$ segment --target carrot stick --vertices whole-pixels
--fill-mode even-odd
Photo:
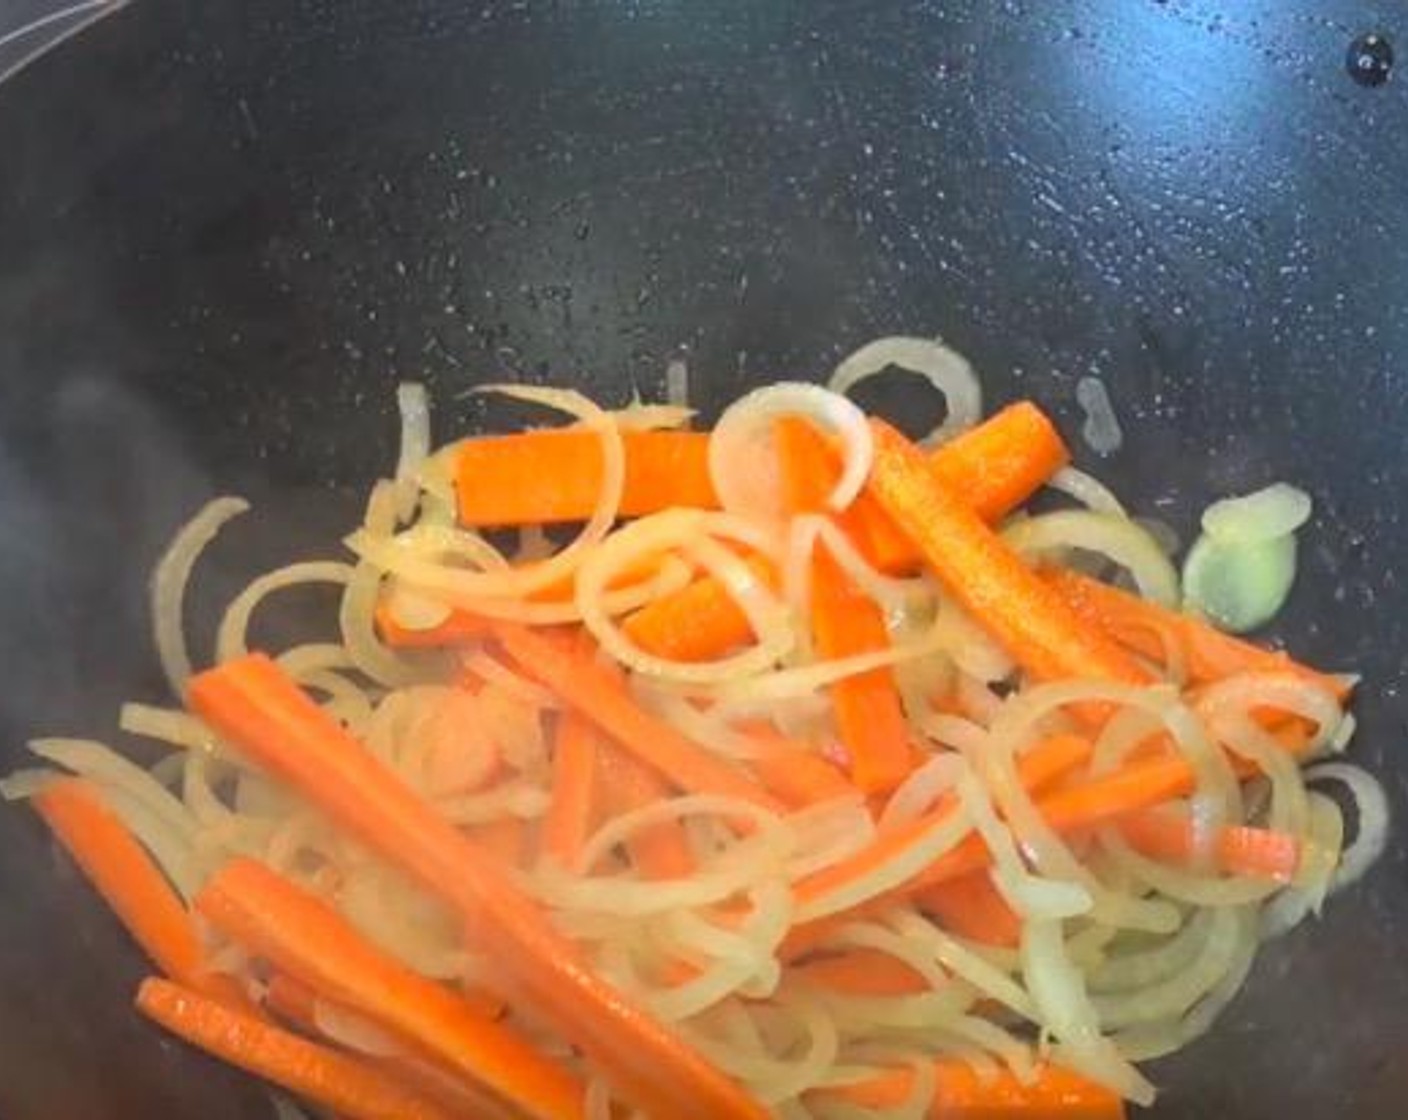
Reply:
[[[1039,680],[1078,678],[1143,684],[1149,677],[1126,652],[1087,624],[996,535],[948,485],[936,479],[919,450],[885,422],[871,420],[877,448],[868,486],[879,502],[909,536],[944,585],[1021,666]]]
[[[507,867],[516,868],[523,865],[529,840],[528,823],[520,818],[507,815],[469,827],[466,831],[478,848],[491,856]]]
[[[456,484],[459,519],[466,526],[500,526],[555,523],[585,520],[596,506],[602,483],[601,437],[594,431],[576,428],[535,430],[509,435],[474,438],[463,441],[456,452]],[[710,479],[707,460],[708,433],[671,431],[622,431],[625,454],[625,480],[621,506],[622,516],[639,516],[674,506],[717,508],[718,502]]]
[[[1075,1074],[1055,1066],[1042,1067],[1034,1083],[1025,1086],[1005,1069],[990,1077],[981,1076],[965,1063],[941,1059],[936,1065],[937,1082],[928,1116],[933,1120],[1125,1120],[1124,1104],[1117,1095]],[[841,1100],[863,1109],[879,1111],[903,1104],[913,1090],[915,1074],[913,1069],[898,1069],[862,1082],[817,1091],[816,1097]]]
[[[249,1005],[238,983],[232,977],[207,970],[204,951],[188,910],[150,855],[102,800],[100,794],[82,779],[63,779],[32,798],[35,809],[142,950],[168,977],[236,1005]]]
[[[596,823],[601,792],[596,756],[598,744],[592,727],[583,717],[570,712],[563,715],[557,727],[553,764],[551,803],[542,825],[541,844],[544,855],[566,869],[579,870],[582,850]]]
[[[451,1120],[453,1115],[365,1062],[307,1040],[168,981],[150,977],[141,984],[135,1002],[141,1012],[187,1042],[351,1120]]]
[[[302,1032],[310,1034],[317,1033],[315,1006],[318,996],[314,989],[287,973],[278,972],[270,976],[265,986],[264,1005],[284,1022]]]
[[[930,990],[930,984],[922,975],[893,955],[876,950],[859,948],[811,959],[793,967],[792,974],[795,979],[823,988],[835,994],[862,998],[913,995]]]
[[[914,898],[920,909],[935,917],[944,928],[970,940],[1002,947],[1015,947],[1020,941],[1023,923],[1000,894],[987,871],[980,871],[934,884],[919,891]]]
[[[575,653],[525,628],[502,623],[494,631],[506,651],[523,668],[622,747],[684,791],[732,796],[773,811],[782,811],[781,803],[750,779],[743,771],[728,765],[678,731],[672,725],[643,710],[629,696],[611,673],[590,657]]]
[[[881,792],[895,787],[911,771],[908,727],[891,669],[881,668],[839,680],[828,689],[840,737],[849,754],[851,779],[865,793]],[[859,590],[820,541],[811,563],[811,626],[817,654],[824,659],[836,659],[889,649],[888,631],[879,605]],[[785,504],[793,514],[815,511],[822,507],[831,483],[831,465],[823,437],[801,417],[785,417],[776,423],[775,432]]]
[[[1049,419],[1031,402],[1017,402],[935,451],[928,461],[935,477],[966,500],[983,520],[996,521],[1024,501],[1070,458],[1067,449]],[[747,641],[752,633],[746,616],[722,585],[708,577],[634,612],[624,623],[625,632],[643,649],[658,656],[685,661],[707,660]],[[918,565],[920,558],[910,540],[868,494],[861,494],[841,522],[867,561],[886,572],[900,572]],[[774,586],[776,573],[761,560],[755,571]]]
[[[964,496],[971,509],[984,521],[995,522],[1024,502],[1058,470],[1070,461],[1069,450],[1052,422],[1033,401],[1019,401],[1005,407],[981,423],[933,451],[927,459],[934,476],[943,486]]]
[[[664,596],[630,614],[621,626],[626,634],[643,649],[656,656],[683,661],[700,661],[712,659],[749,640],[753,632],[748,617],[724,585],[713,577],[704,577],[672,594]],[[775,589],[779,582],[778,572],[769,560],[755,556],[745,561],[755,576],[766,585]]]
[[[367,942],[348,922],[327,905],[262,864],[246,859],[233,860],[212,877],[195,902],[199,912],[226,935],[319,994],[360,1014],[410,1040],[453,1071],[532,1117],[581,1116],[584,1087],[561,1066],[540,1055],[527,1041],[510,1028],[471,1010],[446,989],[423,978]]]
[[[1288,672],[1334,692],[1343,703],[1350,690],[1343,680],[1298,663],[1282,651],[1268,650],[1217,630],[1204,620],[1166,608],[1102,582],[1055,567],[1041,574],[1075,613],[1128,648],[1151,660],[1162,661],[1166,655],[1162,635],[1179,642],[1186,659],[1191,684],[1206,684],[1243,672]]]
[[[491,619],[462,610],[453,610],[443,622],[428,628],[411,628],[402,624],[386,601],[382,600],[375,606],[374,617],[376,628],[383,641],[392,647],[409,649],[434,648],[468,642],[487,635],[491,627]]]
[[[628,838],[625,845],[632,862],[644,877],[652,879],[684,878],[696,870],[696,864],[681,822],[671,820],[638,830]],[[662,780],[651,770],[625,751],[610,743],[602,749],[600,759],[612,813],[619,815],[651,805],[667,797],[669,792]]]
[[[1300,863],[1301,846],[1297,838],[1289,834],[1267,829],[1237,826],[1228,826],[1219,830],[1214,839],[1212,854],[1219,868],[1225,872],[1287,883],[1294,878]],[[1119,823],[1121,833],[1133,848],[1151,858],[1172,862],[1190,861],[1195,853],[1195,833],[1186,815],[1156,810],[1149,810],[1123,818]]]
[[[467,1083],[452,1072],[417,1055],[408,1045],[405,1051],[381,1056],[366,1056],[363,1060],[375,1068],[382,1069],[405,1086],[439,1103],[455,1115],[465,1114],[490,1120],[516,1120],[520,1114],[510,1114],[487,1092]],[[266,984],[264,1006],[297,1031],[310,1037],[331,1041],[320,1028],[317,1019],[316,1006],[320,997],[312,988],[284,973],[275,973]],[[502,1013],[502,1006],[496,1004],[494,1014]],[[343,1014],[358,1014],[342,1007]]]
[[[474,931],[476,942],[503,970],[544,1019],[600,1066],[623,1096],[644,1110],[685,1120],[764,1120],[764,1110],[717,1068],[585,966],[574,944],[556,931],[539,908],[520,893],[501,868],[440,817],[403,782],[305,694],[267,657],[254,653],[195,676],[188,688],[189,703],[229,742],[324,811],[333,820],[459,912]]]
[[[858,796],[860,792],[835,765],[805,743],[793,743],[769,725],[755,724],[746,729],[752,744],[752,753],[748,764],[762,784],[792,808],[799,809],[828,800]]]

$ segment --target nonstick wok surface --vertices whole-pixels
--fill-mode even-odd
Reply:
[[[33,733],[110,734],[117,700],[162,695],[144,614],[145,575],[174,525],[215,492],[244,492],[258,507],[206,567],[197,596],[209,605],[253,570],[338,539],[364,486],[392,461],[395,381],[422,377],[434,392],[442,436],[486,420],[464,389],[492,378],[577,384],[611,402],[661,390],[666,360],[683,355],[708,410],[764,379],[822,376],[843,352],[882,332],[941,333],[982,370],[991,405],[1029,394],[1078,431],[1077,379],[1104,378],[1127,435],[1122,452],[1080,462],[1190,539],[1206,500],[1285,477],[1315,494],[1296,595],[1274,631],[1314,662],[1363,672],[1356,757],[1383,776],[1401,822],[1405,814],[1404,580],[1408,329],[1408,87],[1351,81],[1345,51],[1365,32],[1408,32],[1398,6],[1329,0],[844,3],[797,0],[471,4],[441,0],[140,0],[0,88],[0,764],[13,766]],[[261,1088],[159,1036],[127,1008],[143,963],[25,809],[0,810],[0,1114],[8,1119],[153,1117],[234,1120],[271,1115]],[[1400,838],[1368,880],[1261,957],[1247,989],[1210,1036],[1155,1069],[1161,1118],[1394,1117],[1408,1114],[1408,890]],[[925,421],[922,396],[890,401],[914,428]]]

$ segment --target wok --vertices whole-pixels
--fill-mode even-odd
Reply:
[[[1398,839],[1367,881],[1261,957],[1249,984],[1212,1035],[1155,1068],[1161,1118],[1394,1117],[1408,1113],[1408,890],[1405,886],[1404,664],[1408,309],[1408,106],[1401,84],[1359,85],[1346,74],[1345,50],[1364,31],[1406,31],[1400,9],[1356,0],[921,2],[460,3],[441,0],[139,0],[0,87],[0,736],[7,770],[35,732],[108,733],[120,697],[162,695],[144,616],[144,578],[169,531],[210,494],[244,492],[258,512],[207,565],[198,597],[213,602],[253,568],[335,541],[365,483],[392,460],[394,382],[416,375],[432,388],[442,435],[483,420],[462,390],[487,378],[571,382],[612,401],[661,390],[666,359],[682,354],[706,410],[767,378],[822,376],[847,349],[882,332],[938,333],[974,360],[992,404],[1030,394],[1078,431],[1074,384],[1083,375],[1105,380],[1127,435],[1121,452],[1081,462],[1189,538],[1209,497],[1292,478],[1316,497],[1296,591],[1276,630],[1314,662],[1364,672],[1357,757],[1385,778],[1400,822]],[[26,810],[0,809],[0,1113],[11,1120],[153,1117],[237,1120],[270,1115],[263,1090],[150,1030],[127,1007],[143,964]],[[900,396],[901,411],[918,427],[923,402]]]

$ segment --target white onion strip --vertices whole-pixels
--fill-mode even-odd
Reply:
[[[184,628],[183,610],[186,588],[195,563],[206,546],[213,540],[225,523],[249,509],[249,502],[237,497],[222,497],[211,500],[178,531],[154,569],[150,590],[154,640],[162,666],[174,696],[182,698],[192,670]]]
[[[247,641],[248,627],[254,611],[267,596],[281,590],[306,584],[323,583],[344,586],[350,581],[354,568],[343,562],[315,561],[288,565],[262,575],[246,586],[227,608],[217,631],[216,662],[224,662],[243,656],[248,652]]]
[[[1307,781],[1335,781],[1347,788],[1354,800],[1357,817],[1356,837],[1342,853],[1339,865],[1329,886],[1332,893],[1339,891],[1359,880],[1382,854],[1387,845],[1390,813],[1387,797],[1379,781],[1358,767],[1346,763],[1332,762],[1317,765],[1304,773]]]
[[[762,522],[778,519],[782,513],[774,450],[773,425],[782,416],[800,416],[839,436],[843,445],[843,469],[826,502],[829,509],[838,512],[848,507],[858,495],[869,474],[873,455],[873,436],[863,411],[842,395],[806,382],[779,382],[748,393],[724,411],[709,438],[708,461],[710,477],[724,510]],[[765,480],[771,467],[772,485]]]
[[[397,386],[396,397],[401,424],[400,445],[395,475],[397,521],[405,523],[414,515],[419,495],[419,474],[430,453],[431,438],[429,397],[422,383],[404,382]]]
[[[608,537],[586,558],[577,574],[575,604],[583,623],[608,655],[639,673],[666,681],[700,684],[738,679],[772,666],[792,648],[796,636],[779,601],[740,557],[717,543],[716,536],[754,546],[772,543],[739,518],[689,509],[671,509],[632,521]],[[756,644],[737,653],[706,662],[680,662],[647,653],[626,635],[606,607],[607,588],[616,574],[636,562],[674,549],[684,549],[726,588],[747,615],[758,639]]]
[[[493,385],[480,387],[475,392],[492,392],[552,408],[576,416],[585,428],[600,434],[602,450],[602,481],[597,503],[581,532],[569,545],[545,561],[527,566],[490,571],[457,569],[426,560],[415,529],[399,536],[381,538],[366,529],[346,541],[352,549],[388,573],[398,575],[412,585],[465,602],[528,594],[570,577],[586,554],[605,537],[619,513],[625,478],[625,452],[620,430],[607,414],[579,392],[525,386]]]
[[[1100,480],[1080,469],[1067,465],[1055,472],[1046,483],[1049,488],[1065,494],[1093,511],[1127,519],[1129,515],[1122,503]]]
[[[927,447],[940,444],[975,424],[982,415],[982,396],[980,382],[967,360],[955,350],[934,339],[898,336],[889,336],[874,340],[853,352],[837,366],[828,381],[828,388],[839,394],[847,394],[859,383],[893,366],[914,373],[928,381],[945,399],[947,411],[945,421],[922,441]]]
[[[1166,607],[1175,608],[1180,600],[1178,575],[1167,555],[1144,527],[1129,519],[1089,510],[1062,510],[1015,521],[1003,531],[1003,537],[1013,548],[1027,556],[1039,555],[1054,549],[1077,548],[1106,556],[1129,571],[1143,597]]]

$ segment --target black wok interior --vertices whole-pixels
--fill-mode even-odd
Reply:
[[[145,575],[174,525],[215,492],[245,493],[257,511],[213,558],[197,594],[210,603],[253,568],[335,544],[362,490],[393,458],[395,381],[422,377],[433,391],[442,435],[483,422],[464,389],[488,379],[575,383],[611,401],[661,391],[666,360],[681,354],[708,409],[768,378],[822,378],[841,354],[878,333],[937,333],[974,359],[993,404],[1029,394],[1078,431],[1075,381],[1103,377],[1127,434],[1119,454],[1080,461],[1188,538],[1207,499],[1285,477],[1315,495],[1296,594],[1274,631],[1315,662],[1363,673],[1357,757],[1383,776],[1400,821],[1408,821],[1403,752],[1408,482],[1408,84],[1359,85],[1346,74],[1345,50],[1363,32],[1408,35],[1401,7],[1350,0],[915,0],[621,0],[551,4],[407,0],[140,0],[0,87],[0,765],[9,770],[36,732],[110,737],[119,698],[162,696],[145,617]],[[263,1089],[156,1034],[128,1009],[143,963],[25,808],[0,809],[0,1114],[9,1120],[271,1116]],[[1161,1118],[1392,1117],[1408,1115],[1408,889],[1403,827],[1370,879],[1260,959],[1248,988],[1209,1038],[1154,1068]]]

